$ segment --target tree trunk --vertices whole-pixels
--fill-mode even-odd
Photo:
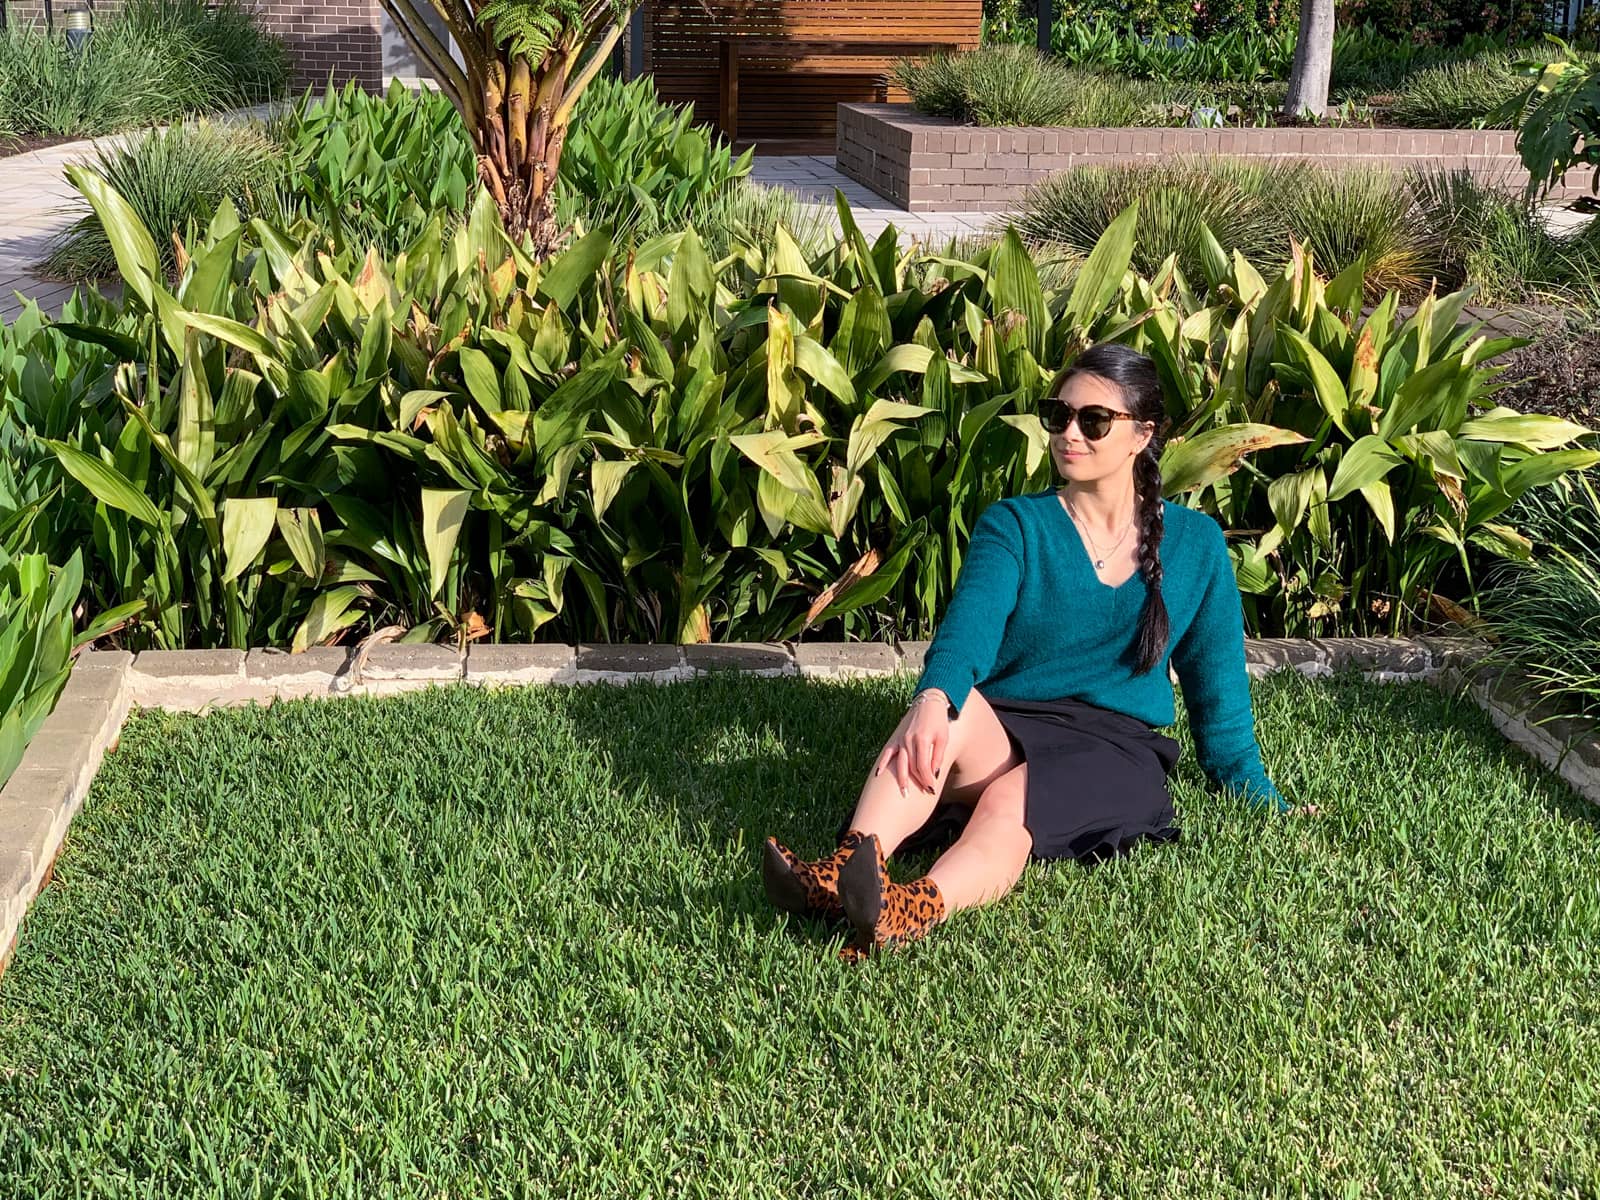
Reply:
[[[1319,116],[1324,115],[1327,109],[1332,60],[1334,28],[1334,0],[1303,0],[1300,11],[1297,42],[1284,110],[1288,116],[1299,116],[1308,111]]]
[[[484,94],[485,120],[478,147],[480,176],[497,203],[508,233],[516,239],[531,233],[535,259],[547,258],[560,239],[554,208],[554,188],[567,129],[568,106],[563,105],[568,68],[564,55],[554,52],[535,65],[520,55],[506,55],[492,72]]]

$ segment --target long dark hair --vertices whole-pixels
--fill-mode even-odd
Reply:
[[[1117,386],[1131,414],[1140,421],[1153,424],[1154,434],[1134,461],[1134,477],[1139,528],[1139,571],[1147,586],[1147,595],[1139,617],[1135,672],[1144,675],[1164,660],[1171,628],[1162,592],[1163,573],[1159,552],[1164,530],[1164,514],[1159,461],[1166,424],[1166,409],[1157,368],[1150,358],[1122,344],[1104,343],[1088,349],[1056,375],[1048,395],[1058,397],[1063,386],[1075,375],[1089,375]]]

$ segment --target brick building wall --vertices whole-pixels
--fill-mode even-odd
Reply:
[[[7,25],[11,27],[25,27],[31,25],[45,26],[45,0],[7,0],[5,5]],[[93,0],[92,9],[96,21],[121,9],[121,0]],[[53,10],[58,29],[68,9],[78,6],[83,0],[52,0]]]
[[[294,74],[291,82],[297,89],[323,83],[331,72],[337,84],[353,79],[370,90],[386,84],[384,37],[385,20],[379,0],[253,0],[263,25],[286,42]],[[7,25],[18,27],[45,23],[44,0],[6,0]],[[118,0],[92,0],[95,19],[100,20],[122,7]],[[51,0],[58,28],[66,11],[83,0]],[[411,73],[402,68],[396,72],[404,76]]]
[[[385,16],[377,0],[258,0],[264,25],[286,42],[294,73],[291,83],[298,88],[325,83],[331,73],[336,85],[352,79],[367,90],[378,90],[385,84],[382,37]]]

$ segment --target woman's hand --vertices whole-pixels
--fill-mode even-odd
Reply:
[[[874,777],[887,769],[893,773],[904,796],[910,783],[930,794],[936,794],[949,734],[948,698],[941,690],[927,689],[915,700],[886,744],[874,768]]]

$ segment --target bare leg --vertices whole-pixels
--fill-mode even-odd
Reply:
[[[940,779],[933,793],[918,791],[914,785],[902,794],[892,771],[867,776],[849,827],[877,835],[885,856],[891,855],[901,842],[924,824],[942,795],[959,803],[978,804],[988,785],[1022,763],[997,716],[976,688],[971,691],[957,719],[951,724]]]
[[[936,861],[928,875],[937,885],[944,902],[946,914],[1002,897],[1014,886],[1028,860],[1033,840],[1024,824],[1027,767],[1024,762],[1005,772],[986,787],[960,839]]]

